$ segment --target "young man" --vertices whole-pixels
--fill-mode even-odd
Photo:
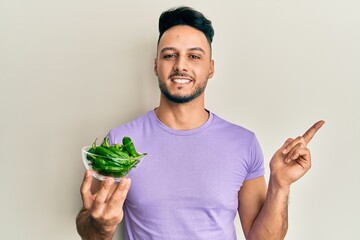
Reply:
[[[268,189],[265,181],[262,151],[253,132],[224,120],[204,108],[204,92],[207,82],[214,74],[214,62],[211,57],[211,44],[214,32],[210,22],[201,13],[186,7],[166,11],[160,17],[159,26],[160,33],[158,43],[157,55],[154,62],[154,71],[158,79],[161,95],[159,106],[133,121],[111,130],[108,135],[112,143],[121,142],[122,137],[126,135],[131,137],[139,150],[148,153],[131,179],[124,178],[116,185],[111,177],[102,183],[92,178],[90,171],[86,172],[81,188],[83,207],[77,216],[77,229],[83,239],[111,239],[119,223],[124,219],[125,238],[133,240],[160,239],[196,239],[213,240],[236,239],[235,229],[233,221],[238,211],[246,239],[283,239],[287,230],[287,204],[290,186],[310,169],[311,161],[310,154],[306,145],[324,122],[318,122],[301,137],[290,139],[273,155],[270,166],[271,171]]]

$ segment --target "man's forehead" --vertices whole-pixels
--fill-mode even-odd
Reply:
[[[198,51],[203,51],[206,55],[206,52],[210,52],[210,45],[204,33],[190,26],[184,25],[179,25],[171,28],[164,32],[159,42],[159,46],[158,47],[159,51],[163,51],[162,49],[168,50],[169,49],[178,50],[182,49]]]

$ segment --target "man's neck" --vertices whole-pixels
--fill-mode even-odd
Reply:
[[[209,114],[205,109],[202,99],[197,99],[192,101],[192,102],[180,104],[170,102],[162,99],[159,107],[155,109],[155,113],[158,118],[162,123],[171,128],[178,130],[188,130],[196,128],[202,125],[208,120]]]

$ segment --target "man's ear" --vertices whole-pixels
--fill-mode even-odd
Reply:
[[[157,63],[157,58],[155,58],[154,61],[154,73],[157,77],[158,76]]]
[[[208,77],[209,79],[213,77],[214,73],[214,60],[211,60],[210,64],[209,75]]]

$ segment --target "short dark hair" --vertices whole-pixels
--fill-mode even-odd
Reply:
[[[214,30],[212,26],[211,21],[206,18],[202,13],[189,7],[183,6],[181,7],[173,8],[166,11],[161,14],[159,18],[159,32],[158,45],[161,38],[165,31],[172,27],[179,25],[186,25],[194,28],[204,33],[211,47],[214,34]]]

